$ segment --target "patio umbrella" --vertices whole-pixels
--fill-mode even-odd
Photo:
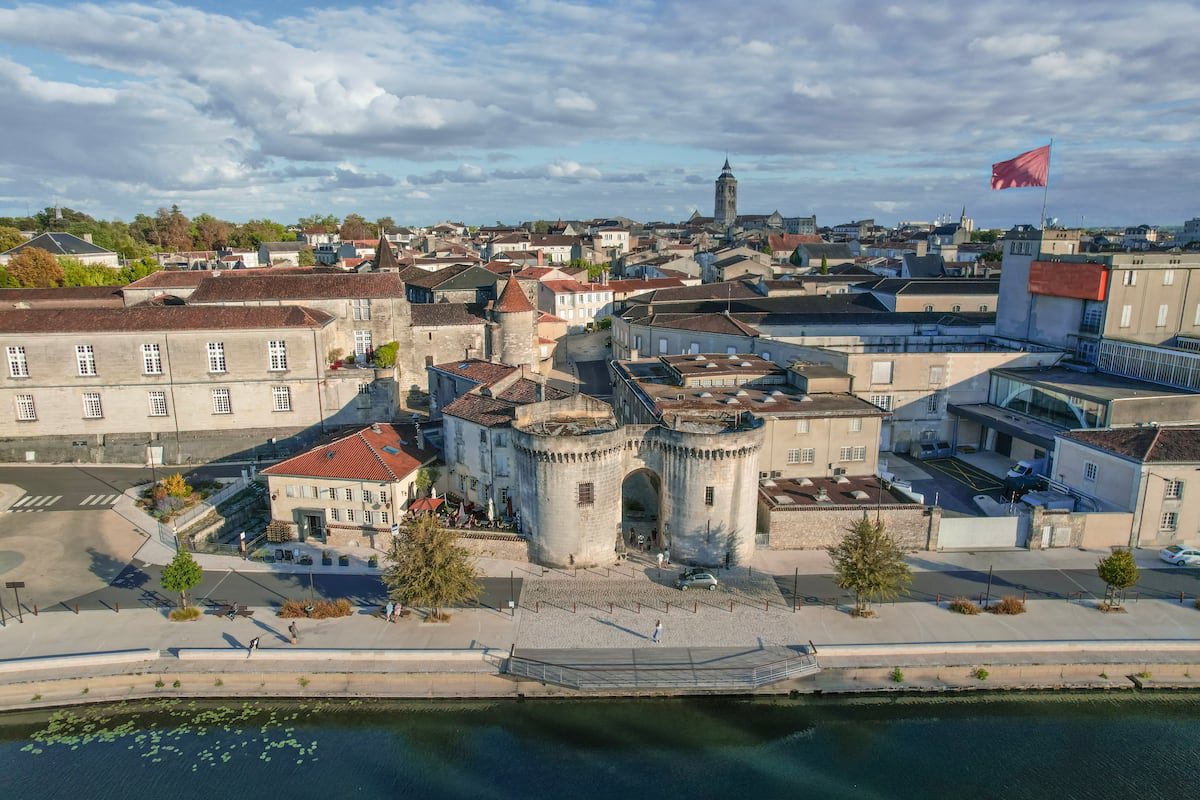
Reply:
[[[489,497],[487,507],[487,517],[489,522],[494,522],[495,518],[495,509],[493,499]]]

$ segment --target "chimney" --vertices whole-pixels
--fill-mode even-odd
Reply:
[[[425,438],[419,424],[415,426],[416,439],[416,443],[418,450],[423,451],[425,450]]]
[[[536,252],[537,256],[537,264],[539,267],[544,265],[544,255],[542,250],[538,249]]]
[[[90,244],[93,243],[93,235],[90,233],[84,233],[81,237],[82,239]]]
[[[377,434],[382,434],[382,429],[378,423],[372,423],[370,427],[372,433]]]
[[[535,384],[535,402],[540,402],[544,400],[544,389],[543,385],[540,381]]]

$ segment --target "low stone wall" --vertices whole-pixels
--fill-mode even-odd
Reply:
[[[927,508],[921,505],[885,506],[878,509],[858,507],[777,507],[773,509],[759,499],[759,531],[768,534],[769,549],[776,550],[802,549],[821,549],[838,544],[849,528],[862,518],[865,510],[869,519],[874,522],[877,514],[885,529],[906,550],[936,550],[941,514],[940,508]]]
[[[530,561],[528,543],[524,538],[512,536],[499,536],[473,535],[458,537],[458,544],[466,549],[477,557],[483,557],[517,561]]]

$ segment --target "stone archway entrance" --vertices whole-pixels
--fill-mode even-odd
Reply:
[[[627,474],[621,483],[621,536],[630,553],[639,549],[637,535],[645,536],[645,550],[650,553],[661,546],[662,538],[661,520],[662,496],[661,478],[652,469],[640,468]]]

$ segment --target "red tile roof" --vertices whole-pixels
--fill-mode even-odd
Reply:
[[[424,450],[417,450],[415,430],[385,423],[363,429],[328,444],[322,445],[262,470],[264,475],[280,475],[387,482],[401,480],[423,465],[437,459],[437,450],[427,444]]]
[[[431,368],[459,377],[463,377],[484,385],[489,385],[517,371],[518,367],[476,359],[466,359],[461,361],[449,362],[434,366]]]
[[[1062,433],[1062,437],[1138,461],[1150,463],[1200,463],[1200,427],[1188,426],[1175,427],[1169,426],[1149,427],[1079,430]]]
[[[547,287],[554,293],[568,293],[573,294],[578,293],[589,292],[612,291],[610,287],[600,283],[585,283],[575,280],[554,280],[550,281],[543,281],[541,284]],[[672,286],[678,286],[682,284],[672,279]]]
[[[459,397],[442,409],[443,414],[460,418],[487,427],[501,426],[510,423],[515,417],[516,404],[473,393],[468,393]]]
[[[545,311],[539,311],[537,319],[537,323],[565,323],[565,320],[557,316]]]
[[[493,310],[503,313],[534,311],[534,307],[520,286],[518,281],[510,279],[506,284],[500,296],[493,306]]]

